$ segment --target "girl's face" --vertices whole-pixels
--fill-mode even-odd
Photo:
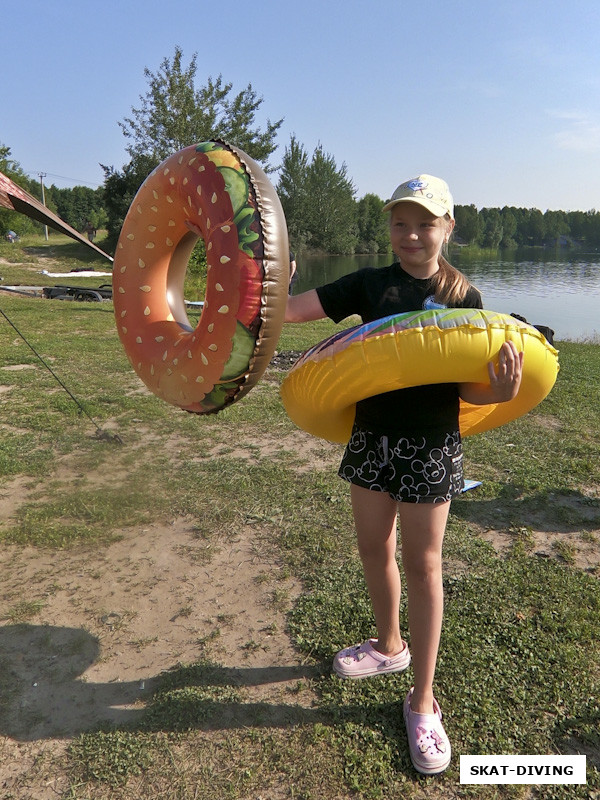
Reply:
[[[419,204],[411,202],[401,202],[392,208],[390,218],[390,235],[393,252],[398,258],[403,268],[414,277],[421,278],[431,277],[438,269],[438,257],[443,245],[447,241],[454,226],[454,221],[444,217],[436,217]]]

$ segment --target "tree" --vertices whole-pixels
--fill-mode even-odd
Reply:
[[[182,49],[176,46],[173,59],[165,58],[156,74],[145,67],[144,74],[149,84],[149,91],[140,97],[141,107],[132,109],[132,115],[119,124],[125,136],[130,142],[126,149],[131,159],[121,172],[103,165],[105,176],[105,204],[108,215],[109,240],[115,244],[127,210],[137,190],[149,173],[168,156],[191,144],[216,139],[222,139],[237,147],[262,164],[267,172],[272,170],[267,161],[276,148],[275,137],[283,121],[268,121],[263,130],[256,123],[256,115],[263,101],[250,85],[236,94],[232,94],[233,84],[225,82],[220,74],[216,79],[209,77],[206,84],[196,89],[197,54],[193,55],[188,66],[184,68]]]
[[[562,236],[566,236],[570,233],[570,229],[567,220],[566,214],[562,211],[557,211],[547,210],[544,216],[544,220],[545,236],[548,241],[558,245]]]
[[[517,243],[515,238],[517,230],[517,221],[515,216],[511,209],[505,206],[502,210],[501,214],[503,233],[502,239],[500,243],[501,248],[506,249],[511,249],[516,247]]]
[[[141,108],[132,108],[132,116],[119,124],[124,134],[132,143],[126,148],[132,159],[142,156],[150,156],[158,163],[173,153],[191,144],[212,139],[223,139],[247,152],[252,158],[266,165],[269,157],[276,150],[275,137],[283,121],[267,122],[265,131],[256,126],[255,117],[263,101],[250,85],[232,97],[233,84],[224,82],[221,74],[214,80],[210,76],[205,86],[196,89],[194,84],[197,72],[197,54],[193,55],[187,69],[182,66],[183,51],[176,46],[173,59],[165,58],[155,74],[145,67],[144,74],[150,86],[146,95],[140,96]]]
[[[277,186],[277,190],[285,216],[291,245],[294,250],[303,250],[309,238],[309,233],[307,229],[307,182],[309,161],[307,152],[292,134],[289,145],[285,149]]]
[[[0,144],[0,171],[2,172],[13,180],[15,175],[19,172],[24,175],[14,160],[10,158],[11,152],[10,147]]]
[[[52,185],[47,190],[46,197],[51,200],[56,208],[56,213],[66,222],[81,233],[89,222],[94,228],[104,227],[106,223],[106,213],[103,207],[103,189],[95,190],[85,186],[76,186],[71,189],[66,188],[60,189]]]
[[[600,244],[600,212],[593,210],[585,212],[568,212],[567,219],[572,237],[577,241],[596,247]]]
[[[347,175],[347,168],[344,163],[338,170],[334,157],[324,152],[321,145],[317,146],[310,161],[303,145],[292,135],[289,146],[285,150],[277,188],[286,218],[292,248],[300,251],[306,248],[337,254],[354,253],[357,241],[355,189]]]
[[[385,202],[376,195],[369,193],[357,202],[357,235],[358,241],[357,252],[368,254],[388,252],[390,248],[389,233],[387,216],[381,212]]]
[[[494,208],[483,209],[481,213],[483,224],[480,235],[480,241],[483,247],[488,248],[497,248],[502,240],[503,234],[503,228],[501,215],[499,209]]]
[[[0,171],[16,184],[33,196],[41,200],[40,193],[40,185],[28,177],[17,161],[11,158],[11,148],[0,143]],[[0,208],[0,234],[5,235],[9,230],[13,230],[20,235],[37,231],[41,228],[41,224],[36,222],[24,214],[8,209]]]
[[[544,241],[545,231],[545,222],[544,217],[541,211],[537,209],[529,209],[526,216],[526,220],[525,229],[528,243],[532,245],[542,245]]]
[[[582,211],[576,211],[574,212],[569,212],[567,216],[568,222],[572,237],[576,240],[581,241],[586,241],[588,214]]]
[[[480,223],[478,211],[475,205],[464,206],[458,205],[455,208],[455,217],[456,223],[455,232],[456,238],[461,240],[466,243],[473,243],[477,241],[480,229]]]
[[[111,167],[102,166],[105,172],[104,195],[104,205],[107,215],[107,222],[108,242],[115,246],[124,220],[128,210],[140,186],[157,164],[151,156],[140,156],[130,161],[120,172]]]
[[[307,228],[310,234],[309,244],[312,248],[330,253],[343,254],[354,253],[357,241],[356,230],[356,204],[354,198],[355,189],[352,182],[347,176],[347,168],[344,163],[338,170],[334,157],[324,152],[322,146],[318,145],[314,152],[312,159],[307,171],[306,194],[307,192],[306,215]]]

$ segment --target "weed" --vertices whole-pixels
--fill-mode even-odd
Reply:
[[[9,621],[14,624],[26,622],[34,618],[40,613],[44,606],[43,602],[39,600],[28,601],[26,600],[22,600],[6,612],[2,619]]]
[[[83,734],[69,746],[73,776],[78,780],[87,782],[96,781],[115,787],[122,785],[132,776],[138,775],[152,766],[154,760],[153,751],[156,747],[155,740],[146,735],[122,731],[108,731],[89,734]]]
[[[255,652],[261,649],[265,649],[264,646],[254,640],[250,640],[243,645],[242,646],[242,650],[246,651],[247,653],[251,652]]]
[[[552,546],[555,551],[564,562],[568,564],[574,564],[577,551],[574,545],[561,540],[555,540],[552,544]]]

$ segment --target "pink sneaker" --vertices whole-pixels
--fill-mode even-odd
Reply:
[[[411,760],[415,769],[422,774],[430,775],[443,772],[450,765],[451,755],[451,745],[441,722],[442,714],[437,702],[434,698],[434,714],[420,714],[412,711],[410,703],[413,689],[412,687],[404,701],[404,717],[407,733]]]
[[[333,663],[333,668],[337,675],[343,678],[361,678],[390,673],[403,671],[407,669],[411,661],[408,645],[404,642],[404,648],[397,656],[389,657],[376,650],[373,645],[378,639],[370,639],[365,642],[342,650],[336,654]]]

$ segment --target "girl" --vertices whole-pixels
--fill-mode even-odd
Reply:
[[[509,401],[519,392],[523,357],[510,342],[500,350],[497,367],[488,364],[489,384],[445,384],[401,389],[365,399],[357,404],[354,427],[338,472],[349,484],[359,552],[376,622],[378,637],[340,651],[334,658],[334,671],[343,678],[360,678],[405,670],[412,660],[407,644],[402,638],[399,624],[400,578],[396,557],[397,521],[399,517],[402,555],[407,587],[408,614],[414,681],[403,706],[411,760],[417,771],[430,775],[444,771],[450,763],[451,746],[442,724],[442,714],[432,692],[443,614],[442,545],[451,499],[463,489],[462,448],[458,423],[459,397],[474,405]],[[483,308],[480,294],[442,255],[455,224],[453,202],[447,183],[427,174],[401,184],[382,210],[390,213],[390,238],[397,261],[387,268],[365,268],[324,286],[288,298],[285,322],[300,322],[329,317],[336,322],[357,313],[364,323],[393,314],[435,307]]]

